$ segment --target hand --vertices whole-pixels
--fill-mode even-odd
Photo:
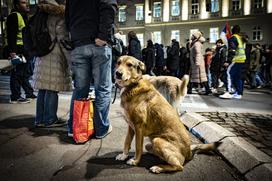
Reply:
[[[224,63],[223,66],[227,67],[229,64],[228,63]]]
[[[14,53],[10,53],[10,57],[12,58],[15,58],[16,57],[16,53],[12,52]]]
[[[107,45],[107,42],[102,40],[98,38],[95,39],[95,44],[98,46],[103,46]]]

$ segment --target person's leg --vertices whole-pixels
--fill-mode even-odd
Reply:
[[[76,47],[71,53],[71,66],[74,84],[74,88],[71,100],[70,109],[70,114],[68,122],[68,133],[72,134],[73,132],[73,120],[74,100],[75,100],[83,98],[87,98],[88,96],[90,85],[92,75],[91,74],[91,59],[90,61],[91,53],[91,49],[90,45],[84,45],[86,46]],[[110,79],[111,82],[111,76],[109,79]],[[103,69],[102,72],[104,71]]]
[[[11,97],[10,95],[11,101],[15,101],[20,98],[21,95],[20,86],[21,85],[19,75],[17,75],[15,70],[11,70],[10,81],[10,85]]]
[[[36,112],[35,123],[34,123],[35,125],[44,124],[44,110],[45,106],[44,102],[45,98],[45,92],[47,91],[43,90],[39,90],[38,93],[36,104]]]
[[[22,88],[23,88],[25,92],[26,98],[34,98],[33,95],[34,90],[33,89],[29,81],[29,78],[27,77],[22,77]]]
[[[255,88],[256,86],[256,72],[255,71],[251,71],[250,74],[250,83],[249,81],[251,88]]]
[[[112,89],[111,82],[111,50],[112,49],[107,46],[99,47],[93,46],[93,51],[94,55],[92,58],[92,66],[94,82],[95,90],[94,116],[94,121],[95,133],[97,138],[103,137],[108,131],[110,125],[109,121],[109,117],[108,117],[111,100],[111,87]]]
[[[44,105],[44,118],[45,126],[51,125],[52,124],[58,121],[57,113],[58,105],[58,92],[56,91],[46,90],[45,94]]]
[[[231,75],[232,70],[234,67],[235,63],[231,63],[228,67],[226,73],[226,85],[227,83],[226,88],[226,92],[231,92],[232,85],[233,79],[232,81],[233,77],[232,79],[232,73]]]

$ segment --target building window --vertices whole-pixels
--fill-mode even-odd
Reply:
[[[142,5],[136,5],[136,21],[140,21],[144,20],[144,6]]]
[[[31,5],[35,5],[39,2],[36,2],[39,0],[29,0],[29,4]]]
[[[253,41],[259,41],[263,39],[262,31],[260,27],[261,26],[255,26],[253,29]]]
[[[219,28],[210,28],[210,41],[209,42],[211,43],[215,43],[219,38]]]
[[[190,30],[190,34],[189,38],[191,38],[192,34],[197,31],[199,31],[199,29],[192,29]]]
[[[199,12],[199,1],[197,0],[192,0],[192,14],[198,14]]]
[[[178,30],[175,30],[171,31],[171,40],[176,39],[176,41],[178,41],[179,43],[180,39],[180,31]]]
[[[180,0],[172,0],[171,7],[171,16],[179,16],[180,14]]]
[[[254,0],[254,8],[256,9],[264,7],[263,6],[263,0]]]
[[[159,31],[154,31],[152,35],[152,39],[153,43],[157,43],[161,44],[161,32]]]
[[[121,22],[125,22],[126,20],[126,6],[120,6],[119,8],[118,17],[118,21]]]
[[[232,0],[232,10],[234,10],[235,11],[240,9],[240,0]]]
[[[161,17],[161,2],[154,2],[153,13],[153,17]]]
[[[143,46],[144,48],[144,34],[136,34],[137,37],[140,42],[142,48]]]
[[[213,12],[219,12],[219,0],[211,0],[211,12],[215,13]]]

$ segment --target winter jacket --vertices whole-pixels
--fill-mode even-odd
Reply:
[[[227,62],[227,48],[224,44],[223,46],[217,47],[216,48],[215,54],[212,60],[210,68],[210,71],[213,73],[219,74],[223,68],[223,64]]]
[[[136,38],[132,38],[129,40],[128,51],[128,55],[132,56],[138,59],[138,60],[142,60],[142,56],[141,49],[140,41]]]
[[[113,36],[113,29],[114,19],[117,9],[117,4],[116,0],[66,0],[66,6],[65,17],[68,30],[71,34],[71,38],[75,45],[82,45],[87,44],[94,43],[96,37],[97,38],[111,43]]]
[[[158,44],[155,44],[156,55],[155,58],[156,56],[155,66],[158,67],[162,67],[166,65],[166,63],[164,57],[164,52],[163,48]]]
[[[147,69],[154,69],[155,65],[155,51],[154,47],[148,47],[144,49],[143,49],[142,53],[142,57],[143,61],[145,64]]]
[[[179,54],[179,46],[178,42],[174,42],[172,46],[172,48],[171,46],[168,52],[167,63],[167,68],[170,70],[178,70],[179,68],[180,61]]]
[[[201,44],[205,42],[205,38],[203,37],[199,37],[201,38],[196,39],[191,43],[190,48],[190,64],[191,68],[190,75],[190,82],[199,83],[206,82],[207,80],[207,78],[205,70],[205,65],[204,58],[202,54],[203,45]]]
[[[48,25],[49,33],[52,39],[57,38],[58,40],[53,50],[49,54],[42,57],[36,57],[33,79],[34,89],[42,89],[56,91],[70,91],[72,87],[71,84],[71,80],[69,64],[70,60],[70,52],[67,51],[60,42],[59,40],[63,40],[68,39],[69,35],[65,25],[64,14],[64,5],[58,5],[55,0],[46,0],[47,5],[40,7],[49,14],[47,23]]]
[[[257,72],[258,71],[260,67],[261,51],[259,48],[255,48],[251,51],[250,56],[250,61],[249,70],[253,72]]]

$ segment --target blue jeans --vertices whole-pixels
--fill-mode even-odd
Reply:
[[[239,95],[243,95],[243,87],[244,85],[242,77],[243,72],[242,72],[244,67],[244,63],[233,63],[229,66],[231,67],[229,72],[230,74],[232,83],[236,89],[237,94]]]
[[[81,46],[75,48],[71,53],[71,66],[73,75],[74,83],[74,88],[70,108],[70,117],[68,121],[68,132],[73,134],[73,114],[74,100],[88,97],[91,79],[92,77],[94,80],[95,97],[94,110],[94,124],[95,132],[96,136],[103,136],[108,131],[109,125],[109,119],[108,117],[111,100],[111,91],[112,87],[111,76],[111,67],[112,51],[110,47],[106,46],[99,47],[92,44]]]
[[[36,112],[35,125],[38,124],[42,123],[46,125],[46,126],[51,124],[58,120],[57,116],[58,102],[58,92],[49,90],[39,90],[38,93],[36,105]]]

